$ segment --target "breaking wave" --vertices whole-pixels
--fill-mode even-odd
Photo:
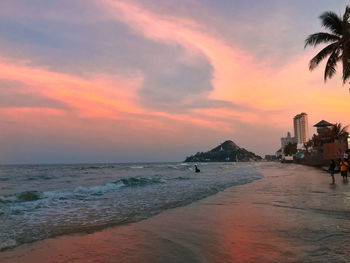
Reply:
[[[111,183],[108,183],[104,185],[92,186],[78,186],[72,190],[50,191],[43,192],[37,191],[25,191],[18,193],[12,195],[0,196],[0,203],[19,202],[23,202],[36,201],[41,199],[50,198],[57,198],[62,200],[66,197],[72,197],[77,196],[81,197],[83,195],[87,196],[92,195],[102,195],[110,191],[114,191],[119,189],[123,187],[129,187],[144,186],[150,184],[164,183],[165,179],[158,178],[132,177],[128,178],[123,178]]]
[[[113,165],[114,169],[96,169],[90,173],[86,173],[80,169],[81,165],[70,166],[66,165],[49,167],[38,166],[22,167],[16,166],[7,168],[8,176],[1,176],[10,187],[0,184],[0,189],[6,190],[0,198],[0,250],[26,243],[59,235],[85,231],[93,231],[104,227],[133,222],[144,219],[168,209],[189,204],[230,187],[236,185],[249,183],[262,177],[253,165],[246,164],[242,167],[228,164],[207,164],[200,174],[195,174],[190,169],[190,165],[170,163],[161,164],[133,165],[133,167],[144,167],[133,169],[127,164]],[[95,165],[86,165],[90,169],[94,169]],[[29,178],[34,178],[34,180],[25,180]]]

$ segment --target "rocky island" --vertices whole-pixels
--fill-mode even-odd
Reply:
[[[245,149],[240,147],[230,140],[228,140],[218,146],[207,152],[199,152],[194,155],[190,156],[186,158],[185,162],[232,162],[241,161],[245,162],[252,161],[258,161],[262,159],[261,157]]]

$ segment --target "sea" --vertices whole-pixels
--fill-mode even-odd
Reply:
[[[107,164],[17,165],[0,165],[0,251],[23,244],[61,235],[82,232],[91,232],[108,227],[135,222],[148,218],[167,209],[183,206],[217,193],[235,185],[246,184],[262,178],[262,174],[258,172],[259,163],[197,163],[201,173],[194,173],[194,163],[143,163]]]

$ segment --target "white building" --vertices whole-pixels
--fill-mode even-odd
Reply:
[[[285,146],[289,144],[290,143],[295,143],[296,141],[295,137],[292,137],[289,131],[287,134],[287,137],[282,137],[281,140],[281,145],[282,155],[285,147]]]
[[[302,144],[308,141],[309,140],[308,125],[308,116],[306,113],[302,113],[297,115],[296,115],[293,120],[294,122],[294,133],[295,139],[298,144]]]

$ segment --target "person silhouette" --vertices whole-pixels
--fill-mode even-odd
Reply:
[[[335,180],[334,176],[335,170],[335,161],[333,160],[332,159],[328,170],[331,175],[332,179],[332,184],[335,184]]]
[[[347,174],[348,166],[349,166],[348,162],[343,159],[342,159],[339,165],[340,165],[341,176],[343,177],[343,181],[347,182]]]
[[[199,170],[196,164],[195,167],[195,172],[198,173],[200,172],[200,168]]]

